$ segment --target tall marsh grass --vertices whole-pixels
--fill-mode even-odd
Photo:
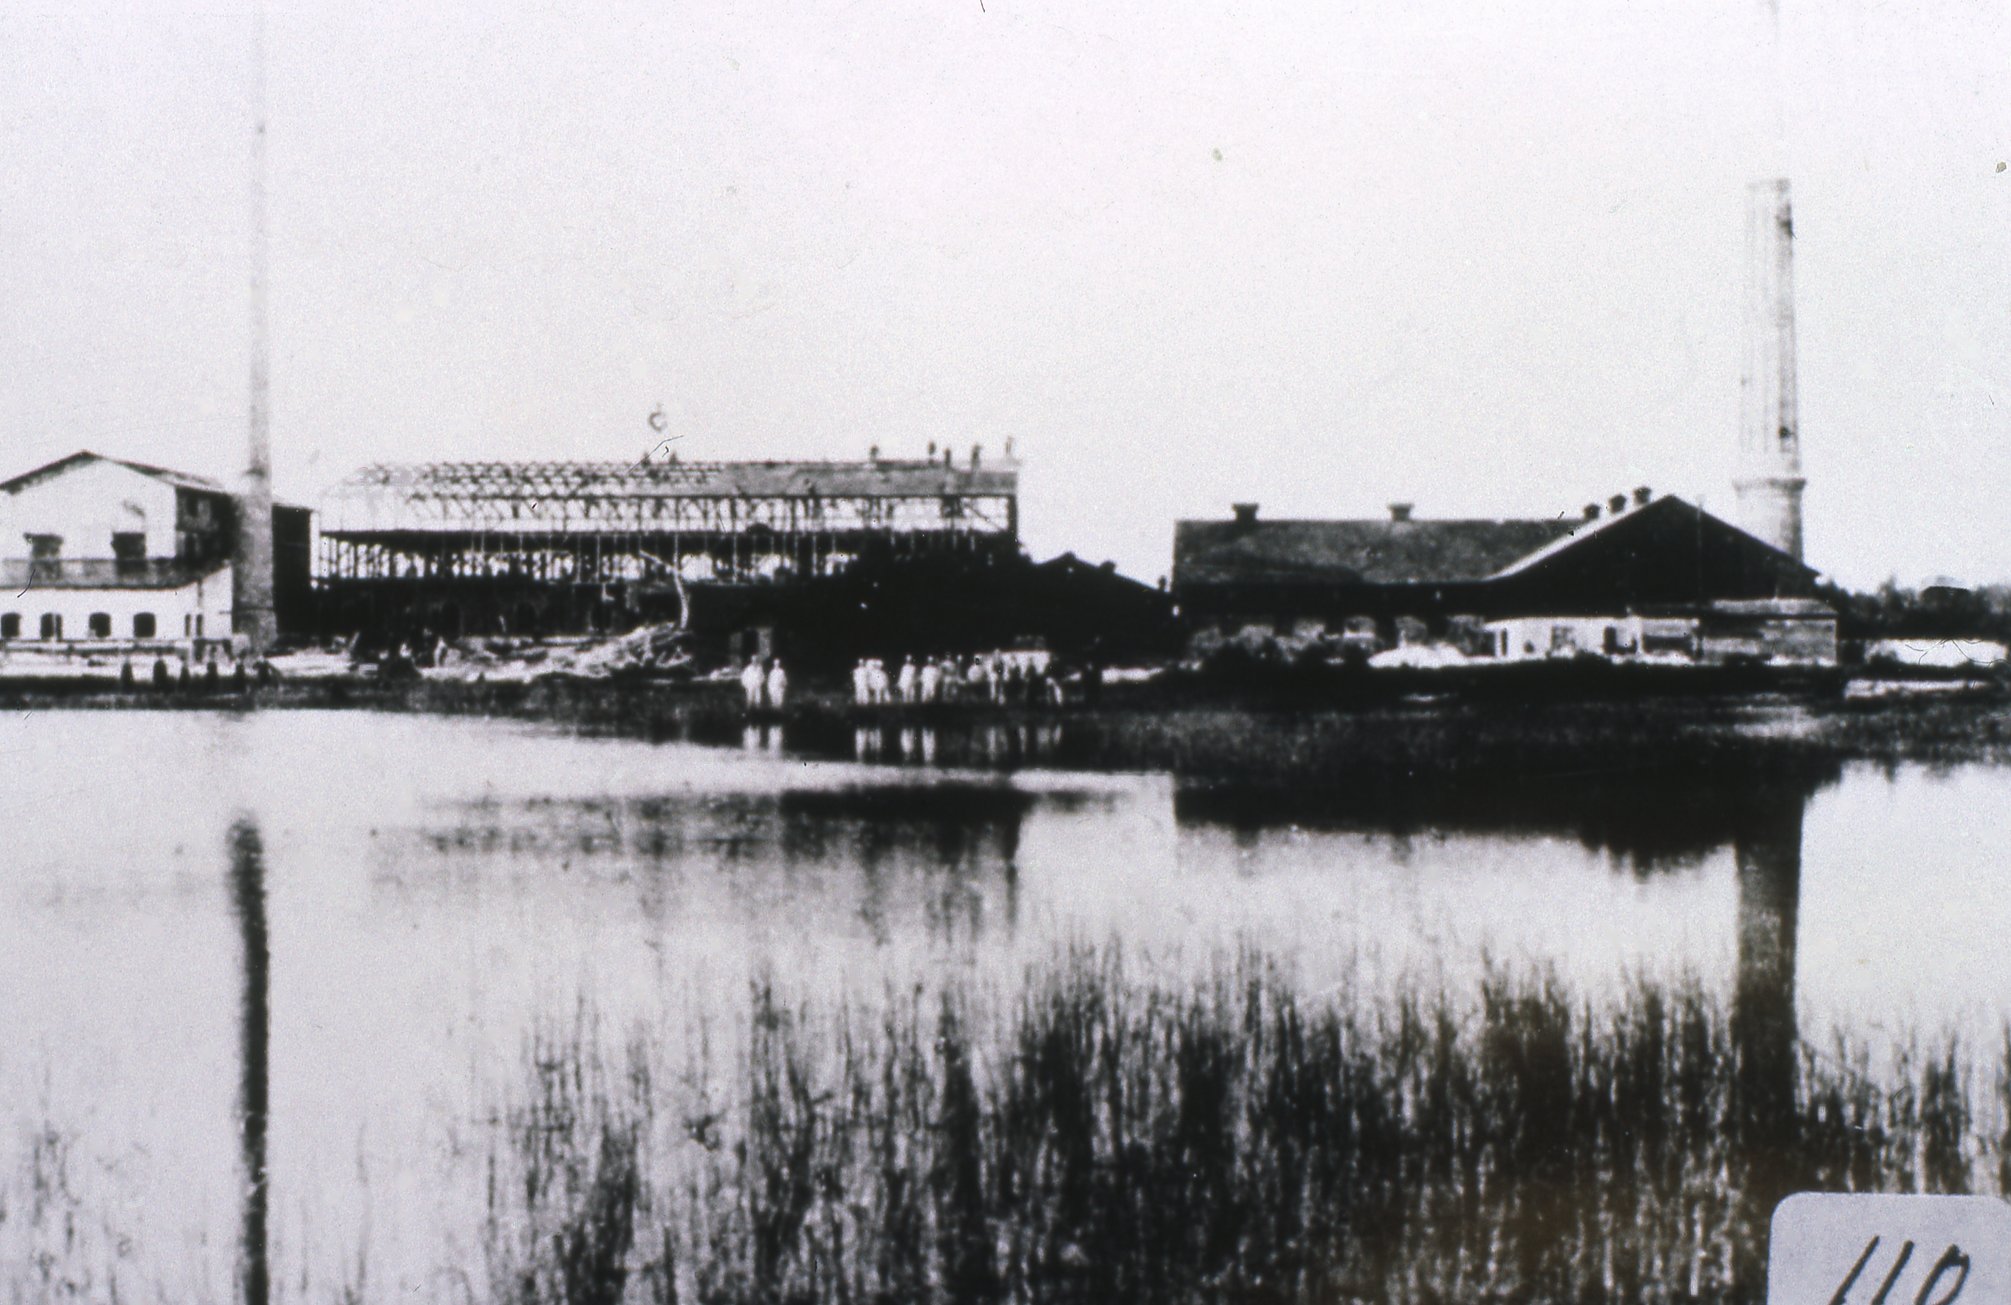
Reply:
[[[1743,1302],[1763,1299],[1767,1215],[1780,1195],[1802,1189],[2002,1193],[2011,1188],[2011,1049],[1915,1040],[1889,1049],[1795,1043],[1792,1101],[1747,1083],[1728,1000],[1697,985],[1638,982],[1619,996],[1587,1002],[1541,972],[1490,971],[1475,992],[1307,993],[1269,961],[1244,953],[1182,978],[1163,977],[1112,949],[1068,951],[1009,992],[973,982],[865,1002],[751,987],[745,1012],[706,1017],[732,1034],[639,1028],[622,1044],[606,1043],[590,1013],[535,1038],[498,1104],[473,1121],[471,1164],[451,1165],[438,1204],[448,1226],[428,1299],[520,1305],[949,1302]],[[15,1301],[230,1299],[229,1275],[181,1272],[118,1234],[83,1183],[68,1135],[46,1127],[22,1134],[16,1172],[0,1184],[0,1297]],[[288,1270],[273,1283],[285,1299],[382,1299],[360,1256],[349,1282],[314,1284]]]
[[[1010,999],[965,990],[897,995],[879,1007],[787,999],[757,984],[739,1062],[659,1092],[633,1067],[624,1097],[580,1093],[591,1066],[538,1067],[528,1122],[557,1101],[570,1103],[563,1128],[512,1123],[505,1151],[558,1181],[492,1195],[492,1218],[517,1230],[496,1298],[520,1301],[892,1302],[1091,1301],[1745,1301],[1763,1296],[1766,1220],[1778,1196],[1800,1189],[2002,1192],[2011,1176],[2011,1045],[1979,1075],[1958,1048],[1902,1049],[1875,1067],[1864,1050],[1799,1047],[1792,1111],[1760,1128],[1746,1114],[1726,1004],[1693,986],[1636,985],[1620,1002],[1593,1008],[1542,975],[1491,974],[1474,1001],[1420,994],[1362,1007],[1343,996],[1303,997],[1285,975],[1253,956],[1223,962],[1207,980],[1172,985],[1135,978],[1116,952],[1076,952]],[[636,1067],[649,1058],[647,1037],[628,1051]]]

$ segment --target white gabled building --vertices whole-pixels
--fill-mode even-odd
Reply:
[[[168,469],[81,452],[0,483],[0,649],[82,650],[90,647],[177,646],[196,652],[229,642],[232,629],[232,556],[236,517],[235,498],[218,482]]]

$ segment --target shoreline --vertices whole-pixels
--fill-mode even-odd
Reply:
[[[1294,784],[1343,780],[1384,788],[1452,777],[1663,773],[1719,768],[1748,782],[1852,762],[2011,762],[2011,694],[2001,682],[1945,676],[1755,675],[1750,669],[1725,673],[1587,674],[1600,668],[1561,665],[1463,675],[1441,671],[1379,671],[1356,676],[1276,677],[1232,683],[1179,674],[1106,685],[1097,701],[1035,706],[974,703],[856,706],[847,689],[810,679],[781,711],[748,713],[733,682],[563,675],[489,680],[439,676],[389,681],[350,674],[288,676],[269,686],[122,687],[114,677],[0,675],[0,710],[218,711],[355,710],[510,719],[660,742],[767,748],[809,758],[1012,769],[1025,766],[1096,771],[1161,771],[1202,780]]]

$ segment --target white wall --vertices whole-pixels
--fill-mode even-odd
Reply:
[[[52,534],[62,537],[61,557],[77,559],[112,559],[113,533],[144,532],[148,558],[173,558],[176,554],[176,491],[172,485],[115,463],[94,460],[0,496],[0,559],[21,559],[30,556],[26,534]]]
[[[1640,651],[1641,631],[1639,618],[1628,616],[1599,617],[1561,616],[1516,618],[1489,622],[1486,628],[1494,643],[1494,656],[1504,660],[1527,660],[1588,654],[1606,656],[1606,632],[1612,629],[1620,647],[1619,656],[1634,656]],[[1502,643],[1504,633],[1508,637],[1505,650]]]
[[[232,569],[225,565],[196,582],[175,589],[108,588],[98,589],[45,587],[0,595],[0,616],[12,614],[20,616],[20,638],[0,641],[0,648],[30,648],[50,646],[40,639],[41,619],[46,614],[60,615],[65,644],[101,642],[90,633],[90,617],[97,612],[111,617],[111,641],[126,642],[134,639],[133,616],[146,611],[155,616],[156,634],[151,642],[186,643],[194,630],[193,617],[202,616],[202,637],[208,640],[228,639],[232,624]]]

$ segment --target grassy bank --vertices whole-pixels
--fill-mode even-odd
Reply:
[[[1763,1294],[1766,1215],[1792,1189],[2001,1192],[2011,1180],[2011,1050],[1978,1073],[1956,1047],[1906,1051],[1877,1066],[1847,1048],[1795,1047],[1792,1101],[1769,1110],[1724,1004],[1693,988],[1636,987],[1614,1006],[1588,1007],[1540,976],[1492,976],[1471,1003],[1423,993],[1365,1009],[1342,997],[1307,998],[1266,964],[1245,956],[1199,984],[1172,987],[1133,978],[1115,955],[1074,953],[1009,1002],[966,991],[905,996],[872,1013],[755,990],[738,1064],[673,1085],[655,1084],[646,1035],[613,1064],[588,1041],[559,1039],[538,1049],[526,1095],[495,1142],[488,1206],[494,1298],[527,1301],[1757,1301]]]

